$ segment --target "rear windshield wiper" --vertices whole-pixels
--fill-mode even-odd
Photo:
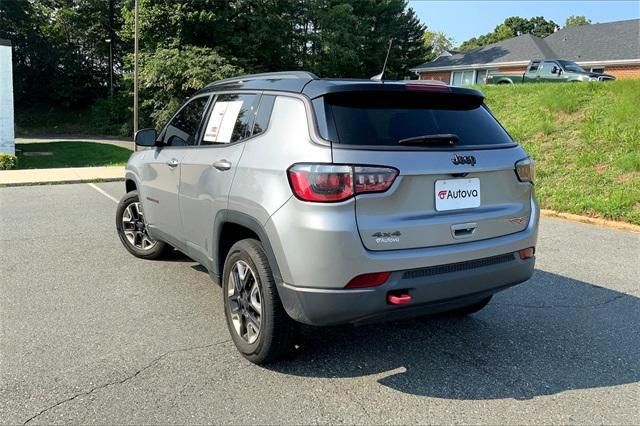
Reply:
[[[460,140],[459,136],[455,134],[431,134],[429,135],[424,135],[407,138],[399,140],[397,144],[404,145],[426,145],[441,144],[448,145],[452,146]]]

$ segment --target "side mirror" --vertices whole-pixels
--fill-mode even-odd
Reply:
[[[148,147],[155,146],[157,137],[157,131],[154,129],[148,128],[150,129],[142,129],[136,132],[134,139],[136,145]]]

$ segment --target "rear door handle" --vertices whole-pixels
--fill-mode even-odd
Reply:
[[[231,168],[232,164],[227,160],[220,160],[213,163],[212,166],[218,170],[223,171],[229,170]]]
[[[173,158],[166,163],[169,167],[173,168],[177,167],[179,163],[177,159]]]

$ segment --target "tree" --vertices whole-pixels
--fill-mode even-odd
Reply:
[[[175,46],[166,48],[160,47],[152,52],[145,52],[140,56],[141,70],[139,78],[143,102],[142,107],[152,119],[157,128],[167,122],[173,112],[194,92],[204,87],[210,82],[240,74],[243,70],[233,65],[226,59],[218,54],[213,48],[190,46]]]
[[[56,0],[24,1],[0,1],[0,37],[10,39],[14,47],[15,84],[16,102],[17,107],[42,103],[59,106],[86,106],[98,97],[104,96],[108,92],[109,70],[109,45],[104,40],[112,35],[115,42],[114,56],[117,64],[120,53],[115,34],[121,22],[118,14],[109,14],[109,9],[117,10],[121,0]]]
[[[565,27],[572,27],[576,26],[587,25],[592,23],[592,21],[584,16],[580,15],[572,15],[567,18],[565,22]]]
[[[387,77],[402,77],[408,73],[408,68],[424,60],[427,52],[422,40],[425,28],[405,0],[371,0],[354,2],[345,0],[293,0],[285,1],[263,0],[140,0],[140,46],[146,51],[169,46],[196,46],[213,48],[224,58],[236,58],[233,63],[249,72],[276,71],[287,69],[306,69],[326,77],[367,77],[380,72],[389,40],[394,39],[387,67]],[[128,0],[123,12],[125,21],[122,36],[127,42],[132,43],[133,26],[132,1]]]
[[[453,38],[449,37],[443,32],[429,31],[428,30],[424,32],[423,41],[425,46],[429,51],[427,58],[428,61],[434,60],[440,56],[445,52],[452,50],[454,42]]]
[[[533,25],[533,29],[529,32],[538,37],[544,38],[558,30],[559,26],[555,22],[551,20],[547,20],[541,16],[530,18],[529,22]]]
[[[458,49],[462,51],[469,51],[503,40],[525,34],[532,34],[538,37],[545,37],[556,31],[559,27],[553,20],[546,20],[543,16],[534,17],[530,19],[514,16],[506,19],[503,23],[499,25],[490,33],[469,39],[462,43]]]
[[[385,74],[385,78],[400,78],[409,74],[409,68],[425,60],[430,50],[424,43],[424,26],[405,0],[139,0],[140,39],[142,96],[143,104],[142,119],[147,112],[157,121],[166,116],[165,103],[172,107],[185,96],[211,80],[234,73],[306,69],[326,77],[369,77],[381,71],[389,41],[393,40]],[[16,104],[20,107],[36,104],[52,107],[86,107],[107,96],[109,89],[109,38],[113,46],[116,94],[108,104],[98,105],[101,111],[117,111],[119,101],[127,105],[131,89],[133,37],[133,0],[0,0],[0,37],[11,39],[14,46]],[[175,91],[175,98],[154,92],[162,85],[176,82],[168,90]],[[181,72],[161,65],[161,58]],[[197,55],[214,64],[219,70],[205,64]],[[196,73],[186,80],[185,74]]]

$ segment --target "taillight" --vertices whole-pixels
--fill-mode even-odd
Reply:
[[[395,169],[379,167],[364,167],[356,166],[354,169],[354,180],[355,194],[371,192],[383,192],[389,189],[399,172]]]
[[[334,202],[343,201],[357,194],[376,192],[384,192],[390,188],[398,173],[396,169],[384,167],[354,166],[344,165],[313,164],[298,164],[291,167],[288,171],[289,180],[294,194],[303,201],[324,202]]]
[[[523,182],[528,182],[533,183],[535,176],[535,170],[534,161],[530,158],[526,158],[515,163],[515,169],[518,179]]]
[[[389,272],[380,272],[376,273],[372,273],[360,275],[352,279],[345,287],[347,289],[368,288],[371,287],[376,287],[381,285],[385,283],[389,277],[391,273]]]

